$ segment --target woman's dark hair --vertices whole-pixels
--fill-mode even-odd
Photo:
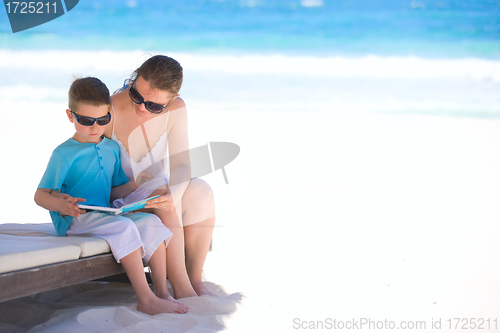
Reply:
[[[179,93],[183,80],[183,70],[179,62],[172,58],[162,55],[156,55],[147,60],[137,69],[133,73],[131,78],[134,82],[139,76],[150,83],[151,88],[170,92],[175,95]]]

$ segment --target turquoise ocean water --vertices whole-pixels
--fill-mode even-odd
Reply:
[[[326,111],[347,112],[402,112],[495,117],[500,116],[500,0],[459,1],[455,0],[232,0],[149,1],[131,0],[88,1],[82,0],[73,10],[46,24],[15,34],[11,32],[5,9],[0,10],[0,68],[3,77],[0,98],[16,98],[14,88],[33,89],[38,86],[38,98],[45,100],[59,100],[58,91],[66,88],[68,81],[63,79],[72,68],[78,73],[105,77],[111,89],[117,88],[130,70],[149,53],[165,53],[177,58],[185,68],[186,78],[182,93],[191,99],[191,104],[199,108]]]

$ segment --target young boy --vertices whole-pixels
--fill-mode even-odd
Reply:
[[[102,136],[106,126],[111,120],[111,103],[108,89],[99,79],[88,77],[75,80],[69,89],[69,107],[66,111],[69,121],[74,124],[76,132],[73,136],[54,150],[44,175],[35,194],[35,203],[49,211],[58,236],[91,236],[103,238],[107,241],[117,262],[121,262],[131,282],[138,299],[137,310],[152,315],[160,313],[186,313],[188,308],[172,298],[168,291],[166,281],[166,245],[172,234],[156,215],[145,213],[132,213],[124,216],[95,212],[86,212],[78,208],[78,202],[84,202],[88,205],[109,206],[110,201],[127,195],[139,187],[134,180],[129,183],[121,167],[119,146],[114,142]],[[151,267],[156,296],[151,290],[145,277],[142,259]]]

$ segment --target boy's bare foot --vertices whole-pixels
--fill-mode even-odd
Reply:
[[[138,302],[137,309],[139,311],[150,315],[154,315],[162,313],[177,313],[182,314],[187,312],[189,308],[178,302],[174,302],[170,300],[167,300],[155,297],[149,301],[143,302]]]
[[[192,285],[198,296],[211,296],[217,297],[221,296],[210,291],[202,281],[200,281],[200,282],[192,284]]]

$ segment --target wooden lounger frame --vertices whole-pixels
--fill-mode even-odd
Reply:
[[[56,289],[73,285],[94,280],[124,282],[128,282],[124,269],[121,264],[118,264],[111,253],[107,253],[89,257],[46,265],[0,274],[0,302],[6,301]],[[212,252],[212,243],[211,241],[209,251]],[[151,280],[147,273],[148,282],[151,283]]]
[[[0,274],[0,302],[6,301],[38,293],[52,290],[106,277],[124,273],[122,265],[117,263],[111,253],[109,253],[68,261]]]

